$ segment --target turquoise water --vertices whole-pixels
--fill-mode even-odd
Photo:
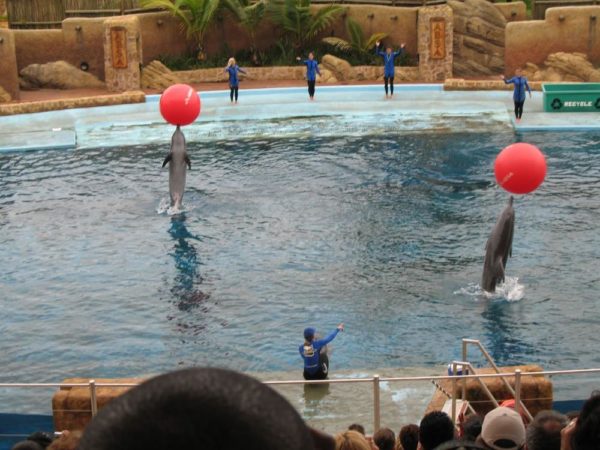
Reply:
[[[541,363],[545,368],[590,367],[600,365],[597,345],[600,233],[598,218],[600,187],[600,133],[459,134],[423,133],[399,134],[392,131],[382,135],[226,140],[189,144],[193,167],[188,176],[185,213],[177,216],[156,213],[160,203],[168,196],[168,174],[160,168],[167,145],[0,154],[0,249],[1,381],[58,381],[67,376],[106,377],[145,375],[192,365],[218,365],[251,372],[300,371],[301,362],[297,352],[303,327],[313,324],[325,334],[343,320],[348,328],[334,342],[333,368],[347,371],[386,367],[429,367],[459,358],[461,337],[480,338],[500,364]],[[493,159],[500,149],[519,139],[539,145],[548,157],[549,176],[537,193],[516,199],[516,226],[512,259],[508,262],[509,287],[494,299],[481,296],[478,288],[486,239],[508,196],[493,181]]]

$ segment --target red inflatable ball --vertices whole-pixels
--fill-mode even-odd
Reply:
[[[547,168],[545,158],[541,151],[533,145],[525,143],[516,143],[506,147],[500,152],[495,161],[494,171],[496,179],[499,185],[507,191],[514,194],[524,194],[532,192],[540,186],[546,175]]]
[[[174,125],[178,125],[182,126],[190,124],[199,116],[201,107],[200,98],[195,90],[191,86],[184,84],[175,84],[166,89],[163,93],[160,99],[160,110],[161,114],[166,121]]]

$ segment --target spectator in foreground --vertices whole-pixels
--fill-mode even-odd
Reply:
[[[349,430],[335,436],[335,450],[376,450],[367,439],[367,438],[358,432],[353,430]]]
[[[348,429],[349,430],[357,431],[358,432],[364,436],[365,434],[365,430],[363,425],[355,423],[349,426]]]
[[[514,409],[503,407],[497,407],[486,415],[483,421],[481,434],[478,439],[477,442],[487,449],[498,450],[519,450],[524,448],[526,440],[526,433],[525,426],[520,415]]]
[[[555,411],[546,410],[539,412],[531,423],[527,428],[526,433],[527,450],[560,450],[561,444],[561,431],[568,423],[568,417]]]
[[[44,450],[45,448],[36,442],[28,440],[24,440],[17,443],[10,449],[13,450]]]
[[[600,449],[600,391],[595,391],[589,399],[584,404],[578,418],[572,422],[561,431],[562,443],[561,450],[596,450]]]
[[[410,424],[402,427],[399,433],[398,438],[402,450],[416,450],[418,445],[419,439],[419,426],[415,424]]]
[[[394,450],[396,445],[396,441],[394,432],[388,428],[380,428],[373,436],[373,441],[379,450]]]
[[[205,450],[228,449],[261,450],[334,450],[335,444],[334,437],[309,429],[293,406],[277,392],[255,379],[233,371],[213,368],[193,368],[168,373],[149,380],[114,399],[101,409],[84,431],[77,450],[134,450],[199,449]]]
[[[39,431],[33,433],[27,437],[27,439],[19,442],[14,445],[11,450],[35,450],[46,449],[52,442],[55,436],[51,433]]]
[[[422,450],[433,450],[441,444],[454,439],[454,425],[448,415],[441,411],[433,411],[423,417],[419,427],[419,442]]]
[[[481,434],[482,424],[483,421],[481,416],[477,414],[470,414],[461,425],[461,439],[465,441],[475,442],[478,437]]]
[[[63,431],[61,435],[53,441],[51,445],[46,450],[77,450],[78,445],[82,435],[82,431],[76,430],[74,431]]]

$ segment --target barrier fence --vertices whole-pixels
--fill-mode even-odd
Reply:
[[[373,425],[374,430],[380,429],[381,420],[381,383],[426,382],[437,382],[448,380],[452,381],[452,391],[451,395],[452,405],[452,419],[456,422],[456,402],[465,395],[464,384],[462,390],[458,387],[459,383],[472,379],[480,381],[489,378],[500,378],[504,380],[509,377],[515,377],[514,395],[516,411],[522,410],[523,406],[521,395],[521,380],[525,377],[548,376],[580,375],[585,374],[600,374],[600,368],[583,369],[560,370],[531,372],[522,372],[518,370],[511,372],[487,374],[473,374],[430,376],[380,377],[377,373],[370,377],[332,379],[315,381],[299,380],[276,380],[264,381],[263,383],[270,386],[313,385],[327,384],[331,385],[346,384],[370,384],[372,389]],[[94,379],[86,383],[0,383],[0,388],[9,389],[62,388],[85,387],[89,389],[90,395],[90,409],[81,412],[91,412],[92,417],[96,415],[98,410],[97,397],[97,389],[104,387],[135,387],[140,383],[97,383]],[[456,368],[461,365],[465,366],[470,364],[459,361],[455,361],[451,364]],[[492,402],[497,406],[498,402],[493,398]]]

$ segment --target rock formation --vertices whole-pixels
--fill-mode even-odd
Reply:
[[[93,75],[83,71],[64,61],[57,61],[44,64],[32,64],[21,70],[20,74],[23,79],[34,86],[49,88],[60,89],[93,88],[104,88],[105,84]]]
[[[455,76],[465,76],[469,77],[487,75],[502,74],[504,67],[505,30],[507,22],[502,13],[491,3],[485,0],[449,0],[448,4],[453,10],[454,39],[453,46],[453,72]]]
[[[542,66],[531,63],[526,64],[523,71],[526,76],[532,81],[571,82],[600,82],[600,70],[594,67],[585,54],[579,53],[573,53],[558,52],[549,55]]]
[[[183,82],[180,78],[163,64],[160,61],[154,60],[143,68],[142,72],[141,83],[143,89],[150,89],[163,90],[174,84],[177,84]]]
[[[321,63],[323,67],[331,72],[336,79],[342,81],[349,80],[352,75],[352,67],[349,62],[343,59],[334,56],[329,54],[327,54],[322,57]]]

